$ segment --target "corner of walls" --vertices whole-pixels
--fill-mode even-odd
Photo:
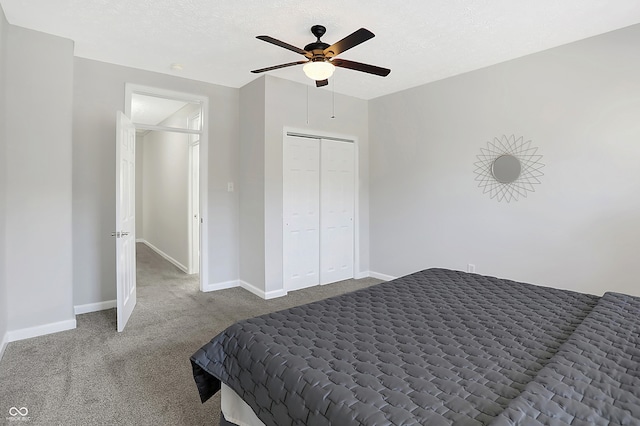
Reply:
[[[238,283],[241,287],[250,292],[265,300],[267,300],[285,296],[287,295],[287,291],[284,288],[270,291],[266,291],[242,280]]]

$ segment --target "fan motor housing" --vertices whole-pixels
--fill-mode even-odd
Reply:
[[[322,42],[312,42],[314,43],[307,44],[304,49],[305,50],[311,52],[316,51],[314,50],[324,51],[327,47],[331,46],[329,44]]]

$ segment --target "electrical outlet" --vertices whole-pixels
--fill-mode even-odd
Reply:
[[[467,267],[467,272],[471,273],[475,273],[475,264],[468,264]]]

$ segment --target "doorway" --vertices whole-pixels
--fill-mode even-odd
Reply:
[[[186,274],[199,277],[199,290],[203,290],[208,278],[207,239],[201,236],[207,235],[207,160],[207,135],[208,99],[202,96],[137,85],[127,84],[125,89],[126,115],[131,117],[136,130],[136,150],[139,154],[136,160],[136,174],[139,178],[136,182],[136,240],[142,242]]]

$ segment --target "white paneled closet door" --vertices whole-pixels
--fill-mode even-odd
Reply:
[[[319,267],[319,253],[320,201],[319,197],[320,185],[320,146],[317,139],[286,136],[283,146],[283,265],[284,287],[287,291],[318,285],[320,280]]]
[[[283,266],[284,288],[289,291],[353,278],[354,274],[355,147],[353,143],[331,140],[292,136],[286,135],[283,145]]]
[[[321,181],[320,186],[321,190],[320,199],[321,210],[320,217],[320,284],[326,284],[347,279],[354,277],[354,172],[355,147],[353,143],[322,139],[321,144]]]

